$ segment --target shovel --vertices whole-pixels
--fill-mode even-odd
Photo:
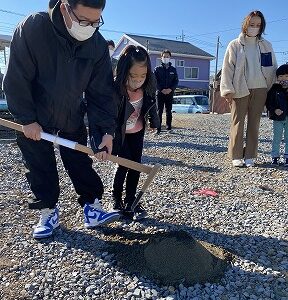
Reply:
[[[156,164],[152,167],[123,158],[109,154],[107,154],[107,160],[112,162],[137,171],[139,172],[148,174],[148,175],[140,191],[136,197],[134,202],[132,205],[132,210],[136,207],[140,200],[159,170],[160,170],[161,164]],[[49,134],[41,131],[41,139],[52,142],[59,145],[72,149],[85,153],[92,156],[95,154],[92,149],[86,146],[79,144],[76,142],[59,137],[55,135]],[[0,125],[18,131],[23,132],[22,125],[0,118]]]

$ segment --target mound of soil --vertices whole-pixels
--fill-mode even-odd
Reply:
[[[119,266],[139,276],[144,276],[161,284],[166,285],[176,285],[182,283],[188,286],[196,283],[217,282],[223,275],[228,266],[232,256],[224,250],[213,245],[197,241],[185,231],[174,231],[166,233],[161,232],[153,235],[130,233],[122,231],[119,235],[117,233],[111,240],[111,234],[109,240],[109,252],[114,254]]]

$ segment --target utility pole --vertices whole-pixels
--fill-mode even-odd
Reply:
[[[4,61],[5,67],[7,64],[7,59],[6,52],[6,48],[4,45]]]
[[[216,52],[216,58],[215,71],[215,75],[214,80],[216,79],[218,64],[218,58],[219,50],[220,38],[218,35],[217,39]]]
[[[147,38],[146,43],[146,50],[148,54],[149,52],[149,40]]]
[[[219,48],[220,40],[220,36],[217,37],[216,51],[216,55],[215,72],[213,84],[213,96],[212,109],[212,113],[214,113],[215,98],[217,86],[216,75],[217,77],[218,62]]]
[[[184,29],[183,31],[182,29],[181,34],[180,36],[176,36],[176,40],[180,40],[179,39],[183,42],[186,40],[184,40],[185,38]]]
[[[182,29],[182,33],[181,38],[182,42],[184,42],[184,36],[185,38],[184,31]]]

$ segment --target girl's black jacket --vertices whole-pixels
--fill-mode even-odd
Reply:
[[[285,119],[288,114],[288,94],[287,89],[284,89],[281,84],[275,83],[268,92],[267,97],[266,103],[266,107],[268,111],[269,118],[273,120],[280,121],[286,120]],[[275,114],[275,109],[279,109],[283,111],[283,113],[279,116]]]
[[[113,154],[116,155],[119,153],[125,137],[126,127],[127,120],[134,111],[134,108],[130,102],[128,96],[122,96],[116,93],[115,93],[114,97],[116,97],[115,102],[119,103],[118,110],[118,117],[117,126],[113,143]],[[149,121],[149,126],[152,128],[156,128],[160,127],[160,121],[159,116],[157,110],[156,99],[144,92],[143,99],[143,104],[141,110],[141,115],[143,116],[144,124],[144,128]]]

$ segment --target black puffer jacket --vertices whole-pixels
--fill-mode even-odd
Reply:
[[[74,132],[82,124],[85,108],[83,101],[83,92],[85,92],[90,132],[94,137],[97,146],[100,142],[104,133],[113,134],[116,126],[117,112],[117,105],[113,96],[113,80],[110,57],[106,41],[98,31],[90,39],[80,42],[71,37],[66,28],[60,9],[60,0],[51,11],[51,18],[47,12],[38,13],[30,16],[17,26],[11,43],[9,64],[4,81],[4,89],[7,97],[8,107],[12,114],[19,123],[25,125],[37,122],[44,128],[54,128],[69,133]]]
[[[123,143],[125,137],[126,127],[127,120],[134,111],[134,107],[129,101],[128,97],[122,96],[115,94],[115,96],[119,105],[118,108],[118,118],[117,127],[115,133],[115,137],[113,143],[113,154],[117,155]],[[144,120],[144,127],[149,123],[150,128],[158,128],[160,125],[160,121],[157,109],[155,97],[151,96],[144,92],[143,101],[143,105],[141,110],[141,114]]]
[[[165,64],[162,63],[161,65],[156,67],[154,71],[155,76],[157,81],[157,91],[160,91],[164,89],[168,89],[168,88],[172,89],[172,93],[175,90],[179,82],[177,72],[175,66],[174,68],[170,62],[168,68],[166,68]]]
[[[275,83],[268,92],[267,96],[266,105],[267,111],[268,109],[269,118],[273,120],[281,121],[285,120],[285,119],[288,114],[288,94],[287,89],[283,89],[282,85],[280,84]],[[275,109],[279,109],[283,111],[283,113],[279,116],[275,114]]]

